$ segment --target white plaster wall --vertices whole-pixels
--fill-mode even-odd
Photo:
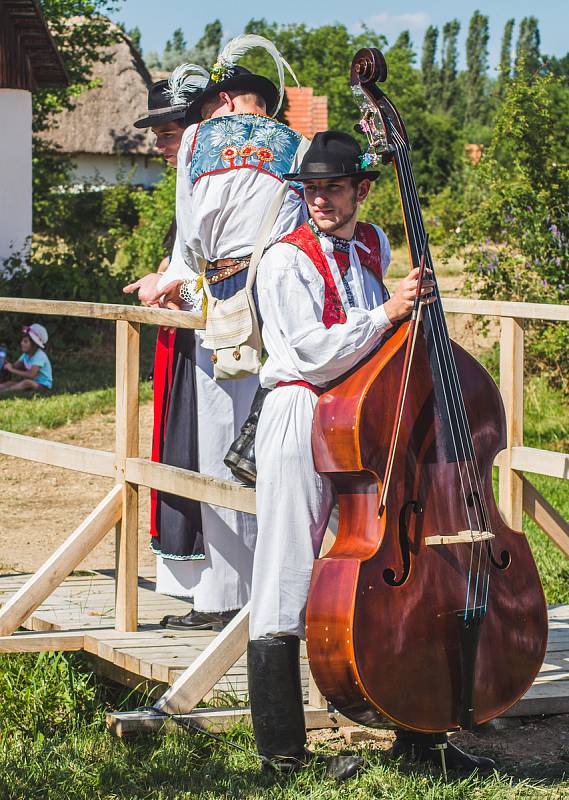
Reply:
[[[72,154],[72,159],[74,166],[72,177],[73,182],[77,184],[92,183],[103,183],[109,185],[114,185],[120,181],[126,181],[132,184],[141,185],[148,187],[156,183],[163,174],[164,166],[162,162],[157,159],[149,159],[141,155],[131,156],[99,155],[95,154]]]
[[[10,255],[11,248],[21,251],[32,231],[32,100],[30,91],[0,88],[0,261]]]

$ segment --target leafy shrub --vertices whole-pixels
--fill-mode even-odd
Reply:
[[[138,277],[156,270],[160,262],[168,252],[168,248],[164,246],[164,239],[172,223],[175,212],[176,175],[175,169],[168,169],[162,178],[150,191],[137,194],[134,199],[138,217],[138,224],[123,238],[120,252],[117,258],[117,265]]]
[[[538,76],[530,83],[521,71],[510,83],[505,99],[496,117],[493,139],[478,168],[472,171],[469,191],[476,202],[465,206],[465,213],[451,245],[464,256],[469,278],[467,289],[474,289],[484,298],[539,302],[564,303],[569,295],[569,167],[558,161],[559,147],[552,97],[559,81],[551,76]],[[566,326],[537,322],[528,327],[527,346],[529,368],[546,373],[554,383],[569,389],[569,379],[564,365],[569,337]]]

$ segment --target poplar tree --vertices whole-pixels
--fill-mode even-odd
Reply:
[[[513,31],[515,20],[512,18],[505,23],[502,39],[500,54],[499,73],[497,88],[497,93],[499,98],[503,98],[507,86],[511,77],[511,53],[512,47]]]
[[[483,123],[487,117],[488,110],[487,99],[485,92],[488,63],[488,50],[489,32],[488,17],[476,10],[471,17],[466,45],[466,61],[467,65],[466,80],[466,110],[465,115],[466,121],[477,121]]]
[[[413,47],[409,30],[405,30],[400,33],[392,47],[400,49],[405,49],[409,50],[413,52]]]
[[[437,27],[430,25],[427,29],[424,36],[422,49],[421,68],[422,79],[426,96],[431,110],[440,104],[440,71],[436,61],[437,41],[439,32]]]
[[[533,16],[522,18],[520,25],[516,50],[516,55],[515,70],[516,74],[523,70],[527,75],[531,75],[538,71],[541,65],[540,48],[540,36],[537,18]]]
[[[443,27],[441,77],[440,83],[441,91],[441,105],[444,111],[450,110],[456,97],[457,87],[457,72],[458,52],[457,41],[460,28],[460,22],[456,19],[446,23]]]

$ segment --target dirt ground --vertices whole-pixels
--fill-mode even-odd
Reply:
[[[569,714],[548,717],[515,719],[505,718],[495,720],[473,733],[460,733],[451,735],[452,742],[465,751],[493,758],[500,773],[511,776],[515,783],[526,779],[544,784],[544,791],[547,785],[569,779]],[[393,743],[394,733],[390,731],[371,731],[366,728],[344,729],[343,733],[328,731],[316,731],[309,734],[309,741],[340,749],[363,742],[366,749],[380,750],[388,758]],[[569,788],[562,788],[554,797],[569,798]],[[400,770],[409,771],[415,767],[408,763],[401,763]]]
[[[35,571],[71,532],[75,529],[112,487],[111,480],[0,455],[0,484],[2,488],[2,519],[0,525],[0,573],[16,571]],[[37,433],[43,438],[103,450],[114,450],[114,413],[108,413],[89,417],[54,430]],[[148,548],[149,490],[140,488],[139,566],[147,570],[154,566],[154,557]],[[114,535],[111,531],[93,552],[84,560],[79,569],[114,568]],[[140,418],[140,451],[142,458],[151,456],[152,403],[141,405]]]

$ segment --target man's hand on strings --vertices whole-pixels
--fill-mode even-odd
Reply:
[[[408,275],[399,282],[392,296],[384,305],[385,312],[391,322],[395,322],[408,316],[412,311],[415,301],[417,289],[417,283],[420,272],[420,268],[414,268]],[[428,304],[433,303],[436,299],[435,295],[430,296],[435,286],[434,281],[430,279],[431,270],[426,269],[423,281],[421,294],[423,303]]]

